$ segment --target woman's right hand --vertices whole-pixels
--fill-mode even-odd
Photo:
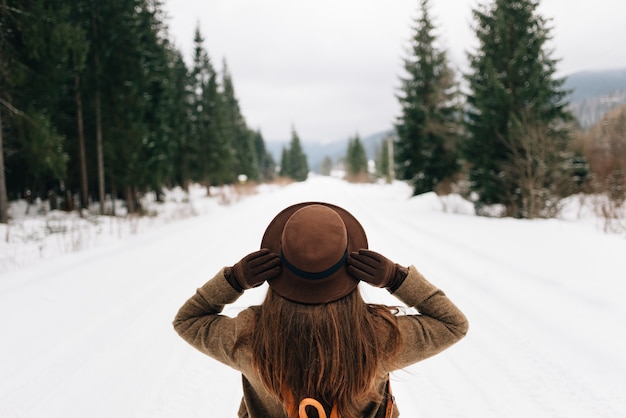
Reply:
[[[347,262],[347,268],[349,273],[358,280],[366,282],[376,287],[382,287],[387,288],[392,293],[398,289],[408,274],[408,269],[398,265],[379,253],[366,249],[362,249],[357,252],[354,252],[349,255]]]

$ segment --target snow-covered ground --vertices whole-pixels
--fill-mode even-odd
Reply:
[[[97,243],[77,252],[70,251],[12,266],[0,274],[0,418],[82,418],[235,417],[241,394],[239,374],[201,354],[179,339],[170,324],[179,306],[223,265],[230,265],[258,247],[267,223],[283,208],[299,201],[318,200],[339,204],[353,213],[365,227],[371,247],[399,263],[415,265],[433,282],[443,289],[470,319],[470,332],[464,340],[441,354],[393,375],[392,385],[403,417],[585,417],[625,417],[626,407],[626,238],[603,233],[596,221],[571,215],[567,220],[519,220],[476,217],[461,199],[441,201],[432,194],[411,198],[407,185],[352,185],[333,178],[314,177],[303,183],[265,189],[228,206],[209,199],[199,215],[161,223],[121,236],[116,227],[103,227],[98,236],[117,235],[116,239],[97,238]],[[247,292],[225,312],[231,315],[263,298],[265,286]],[[362,290],[368,300],[391,304],[399,303],[385,291],[363,285]],[[12,249],[12,260],[20,260],[21,250]]]

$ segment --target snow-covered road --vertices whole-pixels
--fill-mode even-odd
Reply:
[[[412,198],[406,185],[351,185],[332,178],[314,177],[306,182],[264,191],[230,206],[216,206],[211,213],[155,228],[119,242],[45,261],[0,276],[0,418],[89,418],[236,417],[241,391],[238,373],[200,354],[180,340],[171,327],[171,320],[182,302],[224,265],[230,265],[258,247],[264,230],[274,215],[289,204],[310,200],[328,201],[346,208],[363,223],[371,247],[399,263],[416,265],[430,280],[444,290],[469,318],[471,331],[464,340],[443,353],[394,375],[392,385],[403,417],[626,417],[626,239],[604,234],[587,223],[546,220],[491,219],[443,212],[440,202],[433,194]],[[265,286],[249,291],[225,312],[234,316],[241,308],[262,300]],[[396,305],[398,301],[383,290],[362,286],[366,299]]]

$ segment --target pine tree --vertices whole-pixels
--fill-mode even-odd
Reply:
[[[308,176],[309,168],[306,155],[305,155],[295,128],[292,128],[292,137],[288,148],[283,148],[280,175],[282,176],[291,178],[297,181],[302,181],[306,180]]]
[[[84,124],[83,87],[83,77],[88,50],[88,46],[85,40],[86,37],[81,28],[74,29],[69,25],[67,25],[65,37],[68,41],[70,59],[69,59],[72,69],[74,84],[74,98],[76,110],[76,114],[77,132],[79,148],[78,161],[81,175],[80,177],[81,191],[80,196],[81,208],[88,208],[89,202],[89,189],[87,169],[86,144]]]
[[[66,179],[68,156],[67,116],[71,111],[72,132],[76,132],[76,118],[74,100],[74,70],[81,67],[86,46],[81,28],[70,20],[70,7],[60,1],[19,2],[10,7],[3,5],[1,30],[3,34],[2,75],[2,91],[5,109],[3,125],[7,134],[4,145],[10,150],[6,163],[8,172],[21,173],[8,178],[8,187],[21,193],[28,191],[36,195],[45,197],[49,189],[59,186]]]
[[[273,157],[269,151],[267,151],[263,137],[260,131],[258,130],[253,133],[253,140],[259,175],[259,180],[264,181],[270,181],[274,179],[276,175],[276,164]]]
[[[139,9],[136,17],[137,27],[142,43],[140,47],[142,68],[139,81],[143,98],[141,105],[143,109],[142,123],[145,134],[142,139],[140,160],[143,162],[141,172],[142,177],[138,183],[138,187],[142,190],[150,189],[154,191],[160,202],[162,196],[161,188],[165,181],[171,177],[173,171],[171,157],[174,145],[167,132],[168,115],[171,110],[168,95],[170,93],[168,76],[171,56],[169,52],[171,46],[165,36],[164,28],[162,24],[163,19],[157,2],[152,3],[146,2],[145,6]]]
[[[537,13],[538,2],[533,0],[496,0],[489,5],[483,5],[473,11],[479,45],[474,53],[469,54],[471,73],[467,75],[469,86],[467,124],[468,137],[463,147],[464,158],[468,162],[470,186],[478,197],[476,205],[479,214],[484,205],[499,203],[505,205],[508,216],[531,217],[538,215],[538,210],[528,211],[529,194],[552,194],[550,187],[567,175],[563,171],[570,157],[566,151],[568,139],[567,124],[571,117],[565,108],[567,92],[562,89],[564,80],[555,78],[556,61],[551,58],[546,43],[550,38],[546,20]],[[542,183],[533,182],[529,187],[521,183],[522,177],[533,177],[536,169],[547,169]],[[546,157],[542,159],[533,147],[550,145],[552,149],[540,151]]]
[[[259,177],[256,152],[255,152],[253,132],[247,126],[245,119],[242,114],[236,96],[231,74],[224,59],[222,73],[222,98],[224,109],[225,123],[228,129],[229,135],[229,140],[233,154],[233,165],[232,170],[235,175],[245,174],[249,179],[258,179]]]
[[[12,145],[4,133],[6,126],[10,124],[10,119],[8,116],[17,112],[11,101],[14,87],[14,73],[20,73],[23,67],[17,58],[18,52],[14,49],[15,39],[18,34],[14,23],[15,19],[14,15],[23,12],[16,8],[13,11],[6,7],[6,3],[0,6],[0,223],[8,223],[9,219],[9,199],[7,177],[4,175],[10,165],[8,156]],[[5,153],[7,157],[5,160]]]
[[[393,162],[391,161],[393,157],[393,136],[387,136],[381,141],[380,148],[377,149],[376,156],[376,176],[380,178],[384,178],[387,183],[391,183],[393,179],[394,175],[393,170]]]
[[[291,174],[291,177],[297,181],[303,181],[307,179],[309,171],[309,167],[306,155],[305,154],[301,145],[301,142],[294,128],[292,130],[292,139],[290,145]]]
[[[90,45],[89,50],[92,68],[89,72],[92,76],[92,89],[94,96],[94,111],[97,163],[98,191],[98,196],[100,203],[100,214],[105,214],[105,199],[106,187],[104,161],[104,147],[102,103],[101,68],[102,57],[105,56],[104,52],[105,46],[100,35],[102,31],[98,21],[100,3],[90,3],[89,6],[81,5],[75,8],[78,16],[84,16],[83,23],[90,35]],[[91,13],[91,20],[86,18],[86,13]],[[81,19],[77,17],[75,19],[80,21]]]
[[[190,120],[190,135],[188,144],[187,155],[189,162],[191,179],[207,185],[218,176],[218,169],[212,163],[215,158],[217,137],[215,128],[218,116],[218,109],[221,99],[218,92],[217,75],[204,45],[204,39],[197,25],[194,34],[194,51],[190,82],[191,99]],[[231,160],[227,158],[225,162]]]
[[[418,194],[435,190],[444,182],[449,181],[458,172],[457,145],[459,139],[460,113],[457,97],[457,90],[453,72],[449,67],[445,51],[438,49],[436,43],[435,29],[429,14],[429,0],[422,0],[420,8],[421,14],[415,23],[414,34],[409,55],[404,61],[405,78],[401,78],[401,90],[398,96],[402,112],[396,124],[398,139],[394,155],[398,168],[398,177],[410,181],[414,189],[413,193]]]
[[[186,191],[188,188],[190,179],[189,164],[188,143],[190,135],[190,121],[189,117],[190,111],[191,95],[189,87],[191,83],[190,80],[190,73],[185,63],[181,53],[175,49],[170,50],[171,57],[170,59],[169,92],[167,95],[169,102],[169,109],[167,123],[165,124],[172,146],[172,153],[169,157],[172,163],[172,178],[169,179],[171,183],[183,186]]]
[[[4,158],[3,132],[2,117],[3,108],[4,104],[2,99],[0,102],[0,223],[8,223],[9,218],[8,211],[9,207],[8,202],[8,197],[6,184]],[[0,55],[2,52],[2,47],[1,45],[2,41],[0,38]]]
[[[289,149],[288,147],[283,147],[281,153],[281,158],[279,175],[282,177],[290,177],[291,169],[291,165]]]
[[[357,133],[354,137],[349,139],[345,162],[347,174],[347,179],[351,181],[361,181],[367,178],[368,162],[366,153],[358,134]]]

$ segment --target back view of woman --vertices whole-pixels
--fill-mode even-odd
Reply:
[[[390,391],[389,373],[434,355],[461,339],[467,333],[467,319],[442,292],[423,277],[414,266],[402,267],[378,253],[369,250],[366,235],[360,223],[346,210],[328,203],[308,202],[288,207],[279,213],[265,230],[260,250],[247,255],[232,267],[226,267],[200,288],[180,309],[174,321],[175,330],[195,348],[242,373],[244,395],[239,411],[239,417],[279,418],[318,417],[315,408],[304,405],[317,405],[320,416],[348,418],[379,418],[400,416]],[[417,309],[420,314],[396,316],[394,310],[385,306],[368,304],[363,301],[357,286],[360,281],[386,288],[402,302]],[[233,302],[247,289],[258,286],[267,281],[270,286],[262,305],[250,307],[234,318],[219,315],[225,305]]]

